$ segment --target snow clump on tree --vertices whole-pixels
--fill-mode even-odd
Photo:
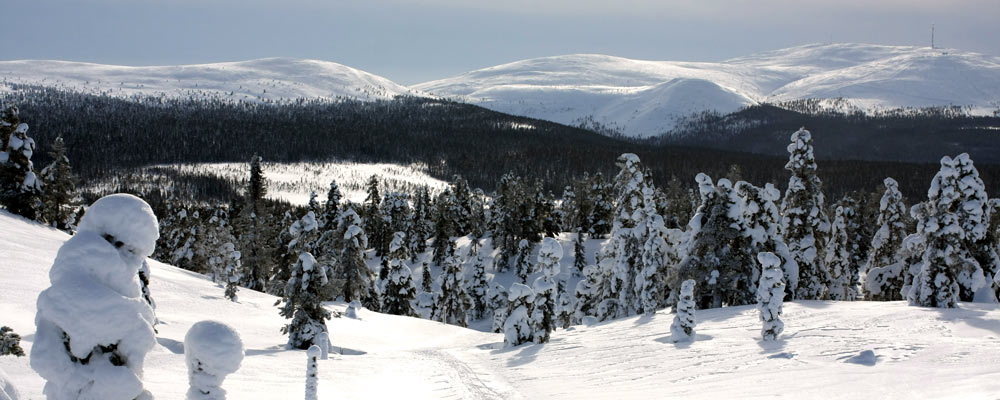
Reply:
[[[784,325],[780,318],[782,311],[782,306],[785,289],[785,285],[782,280],[783,272],[780,267],[782,260],[771,252],[762,252],[757,257],[762,267],[762,272],[758,288],[757,297],[758,302],[757,306],[763,326],[761,331],[763,340],[768,341],[774,340],[783,332]]]
[[[244,357],[244,345],[238,333],[226,324],[214,321],[200,321],[192,326],[185,336],[184,343],[185,359],[188,367],[189,387],[187,394],[187,400],[220,400],[225,399],[225,390],[221,388],[222,383],[226,376],[237,371]]]

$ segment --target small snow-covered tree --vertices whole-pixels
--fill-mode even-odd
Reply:
[[[562,256],[562,247],[555,239],[547,237],[543,241],[539,249],[538,264],[541,276],[537,277],[533,284],[533,290],[535,294],[534,305],[531,316],[532,320],[531,324],[536,330],[533,335],[535,343],[543,343],[548,341],[551,332],[555,330],[558,295],[557,290],[556,277],[560,271],[560,260]]]
[[[642,250],[642,258],[643,266],[640,272],[635,278],[634,288],[636,292],[636,298],[640,305],[638,308],[646,315],[651,315],[664,306],[666,301],[664,294],[668,292],[666,278],[670,260],[670,254],[675,252],[665,238],[665,226],[661,217],[655,214],[647,221],[649,233]]]
[[[799,268],[798,286],[794,288],[795,298],[808,300],[824,298],[829,280],[829,274],[822,257],[829,222],[824,210],[824,201],[821,182],[817,174],[817,167],[813,153],[811,133],[804,129],[800,129],[791,136],[791,142],[787,148],[790,155],[785,168],[792,172],[782,205],[782,233],[786,243]]]
[[[332,316],[322,305],[321,288],[328,283],[326,266],[319,265],[311,254],[303,251],[293,267],[282,298],[275,305],[285,302],[280,311],[281,316],[292,321],[282,328],[282,333],[289,335],[288,344],[292,348],[305,349],[312,345],[319,333],[327,331],[325,321]]]
[[[583,269],[583,279],[578,282],[575,291],[575,308],[573,314],[573,323],[578,324],[583,322],[584,317],[595,315],[597,307],[603,299],[601,288],[604,277],[601,268],[597,265],[589,265]]]
[[[671,339],[675,342],[693,340],[695,333],[695,310],[694,291],[695,281],[691,279],[683,281],[680,287],[680,292],[675,317],[671,326]]]
[[[184,346],[185,359],[188,367],[189,387],[187,394],[187,400],[225,400],[226,392],[221,386],[226,376],[237,371],[244,357],[244,346],[238,333],[226,324],[214,321],[200,321],[192,326],[185,335]]]
[[[577,227],[575,232],[574,239],[574,274],[581,274],[587,264],[585,243],[582,228]]]
[[[388,274],[382,290],[382,306],[381,311],[388,314],[408,316],[418,316],[412,305],[416,298],[417,292],[412,279],[412,273],[406,261],[409,257],[405,236],[402,232],[395,232],[390,245],[388,256],[390,260]]]
[[[472,307],[472,301],[466,291],[461,265],[455,255],[448,255],[442,265],[442,274],[440,278],[440,291],[436,299],[436,310],[435,319],[441,322],[466,327],[468,320],[469,311]]]
[[[484,257],[477,253],[467,271],[471,275],[467,280],[467,292],[472,300],[472,307],[470,310],[470,315],[471,319],[478,320],[486,317],[489,308],[488,299],[490,283],[494,277],[485,271],[485,264]]]
[[[49,156],[53,161],[40,172],[41,178],[45,189],[43,197],[45,210],[45,218],[51,226],[67,231],[76,223],[72,213],[72,202],[76,194],[76,184],[66,152],[66,147],[60,135],[55,140]]]
[[[838,206],[835,211],[835,215],[826,249],[825,263],[829,271],[830,276],[827,295],[829,299],[837,301],[846,299],[848,287],[850,285],[851,255],[849,251],[848,234],[844,207]]]
[[[7,139],[6,148],[0,149],[0,174],[0,205],[13,213],[29,219],[36,220],[43,218],[42,183],[34,172],[34,168],[31,158],[35,150],[35,141],[27,135],[28,125],[24,123],[18,123]]]
[[[320,220],[321,227],[325,230],[334,229],[336,226],[340,212],[340,203],[342,195],[335,180],[331,180],[329,190],[328,190],[326,202],[324,203],[323,210]]]
[[[782,280],[783,274],[780,267],[782,260],[772,253],[764,252],[757,255],[763,271],[760,278],[757,295],[757,308],[760,314],[760,319],[763,324],[761,333],[764,341],[773,341],[782,333],[784,325],[780,318],[782,313],[782,305],[785,292],[784,284]]]
[[[374,287],[374,276],[364,260],[365,250],[368,244],[367,237],[364,230],[351,222],[350,216],[354,212],[348,211],[342,219],[341,225],[348,225],[343,234],[344,245],[340,255],[340,265],[343,282],[342,292],[345,301],[359,301],[367,308],[376,310],[379,306]]]
[[[318,360],[322,352],[319,346],[313,345],[307,349],[307,369],[306,374],[305,397],[306,400],[318,400]]]
[[[574,298],[567,290],[565,280],[559,280],[557,284],[556,294],[557,298],[555,322],[557,327],[565,329],[569,328],[572,324],[575,309]]]
[[[235,245],[230,241],[222,245],[221,253],[224,255],[223,262],[223,268],[222,272],[225,289],[224,295],[228,299],[235,302],[239,301],[237,293],[239,288],[239,282],[242,277],[241,257],[241,253],[235,249]]]
[[[26,355],[20,345],[21,337],[9,327],[5,326],[0,327],[0,356],[11,355],[19,357]]]
[[[491,281],[488,293],[488,307],[492,312],[492,331],[496,333],[503,333],[503,325],[507,317],[508,299],[508,292],[502,285],[495,281]]]
[[[871,241],[869,256],[864,269],[865,273],[864,292],[866,300],[886,301],[903,299],[902,290],[904,282],[904,271],[906,267],[901,256],[900,248],[906,235],[906,208],[902,201],[902,195],[898,188],[898,183],[891,178],[886,178],[884,182],[885,190],[880,202],[878,221],[879,227]]]
[[[37,303],[36,332],[30,359],[31,367],[46,380],[44,391],[50,399],[90,399],[127,400],[151,397],[144,389],[141,379],[145,355],[155,344],[152,309],[143,299],[137,273],[145,258],[152,254],[159,234],[157,220],[148,204],[133,195],[116,194],[102,197],[88,209],[81,222],[78,232],[62,245],[49,274],[51,286],[40,293]]]
[[[792,298],[791,287],[795,286],[798,279],[798,266],[780,232],[781,216],[775,202],[780,198],[780,192],[770,183],[761,188],[757,187],[746,182],[739,182],[736,186],[736,193],[740,200],[740,206],[742,210],[742,226],[741,233],[744,239],[749,239],[747,254],[758,254],[762,252],[770,252],[783,260],[782,267],[785,282],[793,282],[786,286],[786,298]],[[756,287],[761,271],[756,267],[757,262],[753,261],[754,268],[751,272],[751,282],[755,282],[753,288],[756,297]]]
[[[535,330],[531,325],[531,318],[532,306],[535,300],[534,292],[530,288],[525,285],[514,282],[509,290],[508,305],[508,310],[504,324],[505,347],[510,347],[517,346],[524,343],[533,342]]]
[[[530,256],[532,249],[532,243],[525,239],[519,240],[515,264],[515,272],[522,284],[526,284],[528,276],[533,272],[534,265],[530,262]]]

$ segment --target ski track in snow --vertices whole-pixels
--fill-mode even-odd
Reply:
[[[787,327],[777,342],[761,342],[758,315],[752,306],[697,311],[696,337],[692,343],[669,342],[672,314],[665,310],[650,316],[639,316],[554,332],[550,343],[502,348],[502,335],[471,330],[425,320],[379,314],[361,309],[357,319],[339,318],[328,322],[333,343],[330,359],[319,361],[319,398],[496,399],[571,398],[575,399],[704,398],[938,398],[995,399],[1000,388],[1000,310],[996,304],[962,304],[958,310],[944,310],[910,307],[903,303],[799,301],[785,303],[783,319]],[[188,384],[182,345],[185,332],[197,321],[214,318],[239,331],[247,351],[242,365],[223,385],[231,399],[299,398],[304,391],[305,351],[284,349],[285,338],[278,330],[287,321],[278,316],[273,296],[241,290],[239,304],[224,299],[221,287],[194,273],[152,262],[151,291],[158,304],[158,344],[146,358],[144,384],[159,399],[183,399]],[[57,250],[69,236],[0,212],[0,276],[18,278],[0,280],[0,322],[21,334],[26,352],[30,352],[34,336],[35,298],[48,284],[48,271]],[[42,379],[28,367],[28,358],[0,357],[0,366],[27,399],[41,399]],[[867,349],[875,352],[874,366],[849,361]],[[572,251],[566,251],[562,263],[564,274],[572,265]],[[504,273],[497,278],[507,286],[516,278]],[[572,234],[559,237],[565,248],[571,248]],[[588,241],[588,255],[595,251],[600,241]],[[333,302],[328,307],[342,312],[346,304]],[[460,255],[469,241],[460,239]]]

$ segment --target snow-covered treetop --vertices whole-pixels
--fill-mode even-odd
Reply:
[[[770,252],[762,252],[757,255],[757,259],[763,267],[763,269],[774,268],[778,268],[781,263],[781,259],[774,254]]]
[[[791,135],[791,143],[787,146],[787,150],[790,155],[789,161],[784,167],[796,174],[807,174],[814,173],[817,168],[814,157],[813,152],[811,133],[803,127]]]
[[[389,253],[395,253],[399,250],[407,246],[405,233],[401,232],[395,232],[389,246]]]
[[[631,170],[636,169],[640,162],[639,158],[636,154],[632,153],[623,153],[617,158],[616,163],[620,168]]]
[[[28,124],[24,123],[19,123],[17,127],[15,128],[15,132],[13,133],[21,134],[25,134],[28,132],[29,128]]]
[[[700,195],[703,199],[715,192],[715,186],[711,178],[707,174],[703,173],[699,173],[695,179],[698,185]]]
[[[184,343],[185,357],[190,365],[195,359],[207,373],[217,376],[231,374],[238,370],[244,357],[244,345],[239,334],[228,325],[215,321],[208,320],[198,322],[191,327],[185,336]]]
[[[508,300],[512,302],[516,301],[521,298],[526,298],[526,302],[532,302],[534,298],[534,292],[531,288],[526,285],[519,283],[514,282],[508,292]]]
[[[316,260],[313,255],[308,252],[301,252],[298,258],[302,265],[302,270],[307,272],[313,270],[315,263],[316,265]]]
[[[313,211],[310,211],[298,221],[297,221],[289,227],[289,233],[296,237],[306,232],[314,231],[318,229],[318,224],[315,215]]]
[[[545,237],[539,249],[539,261],[544,258],[549,259],[560,260],[563,256],[563,250],[558,241],[550,237]]]
[[[86,211],[78,227],[78,232],[94,232],[103,236],[108,235],[127,246],[136,255],[140,257],[147,257],[153,253],[156,241],[159,237],[159,228],[157,219],[149,205],[141,199],[129,194],[113,194],[101,198],[92,204]]]

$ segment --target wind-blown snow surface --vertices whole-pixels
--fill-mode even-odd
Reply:
[[[339,97],[366,100],[390,99],[398,95],[424,95],[382,77],[336,63],[326,61],[284,58],[268,58],[248,61],[193,65],[132,67],[75,62],[38,60],[10,61],[0,62],[0,75],[5,83],[30,84],[95,94],[106,94],[119,97],[141,96],[190,97],[206,97],[233,100],[252,100],[334,99]]]
[[[791,100],[845,98],[853,105],[863,109],[957,105],[974,107],[973,112],[985,113],[1000,108],[1000,58],[974,53],[922,47],[887,46],[860,44],[815,44],[762,53],[715,63],[699,62],[645,61],[601,55],[582,54],[530,59],[474,71],[450,78],[414,85],[419,90],[480,105],[497,111],[575,125],[588,118],[630,136],[649,136],[669,131],[679,119],[707,109],[727,113],[749,104]]]
[[[385,398],[429,399],[642,398],[888,398],[995,398],[1000,389],[1000,313],[996,305],[964,304],[957,311],[909,307],[902,303],[844,302],[786,302],[784,334],[774,343],[759,341],[760,324],[753,306],[698,311],[695,342],[676,344],[667,342],[672,315],[664,310],[651,317],[632,317],[593,326],[554,331],[551,343],[502,349],[502,336],[412,318],[388,316],[361,310],[358,319],[340,318],[329,322],[333,347],[330,359],[319,362],[319,397],[354,399]],[[237,304],[223,298],[223,289],[198,275],[153,261],[151,287],[158,304],[158,344],[145,360],[145,386],[159,399],[181,399],[188,388],[182,339],[194,322],[210,319],[229,324],[241,334],[247,352],[240,369],[227,377],[223,386],[232,399],[301,398],[304,392],[306,352],[284,350],[285,337],[277,330],[286,321],[278,316],[273,297],[244,290]],[[24,336],[23,345],[29,353],[34,339],[35,298],[48,284],[47,274],[57,249],[69,236],[0,211],[0,320]],[[1,357],[0,366],[25,398],[40,399],[43,382],[28,366],[27,358]],[[564,272],[572,262],[572,252],[566,252],[562,262]],[[345,305],[335,302],[328,307],[342,311]],[[570,235],[559,240],[570,247]]]

